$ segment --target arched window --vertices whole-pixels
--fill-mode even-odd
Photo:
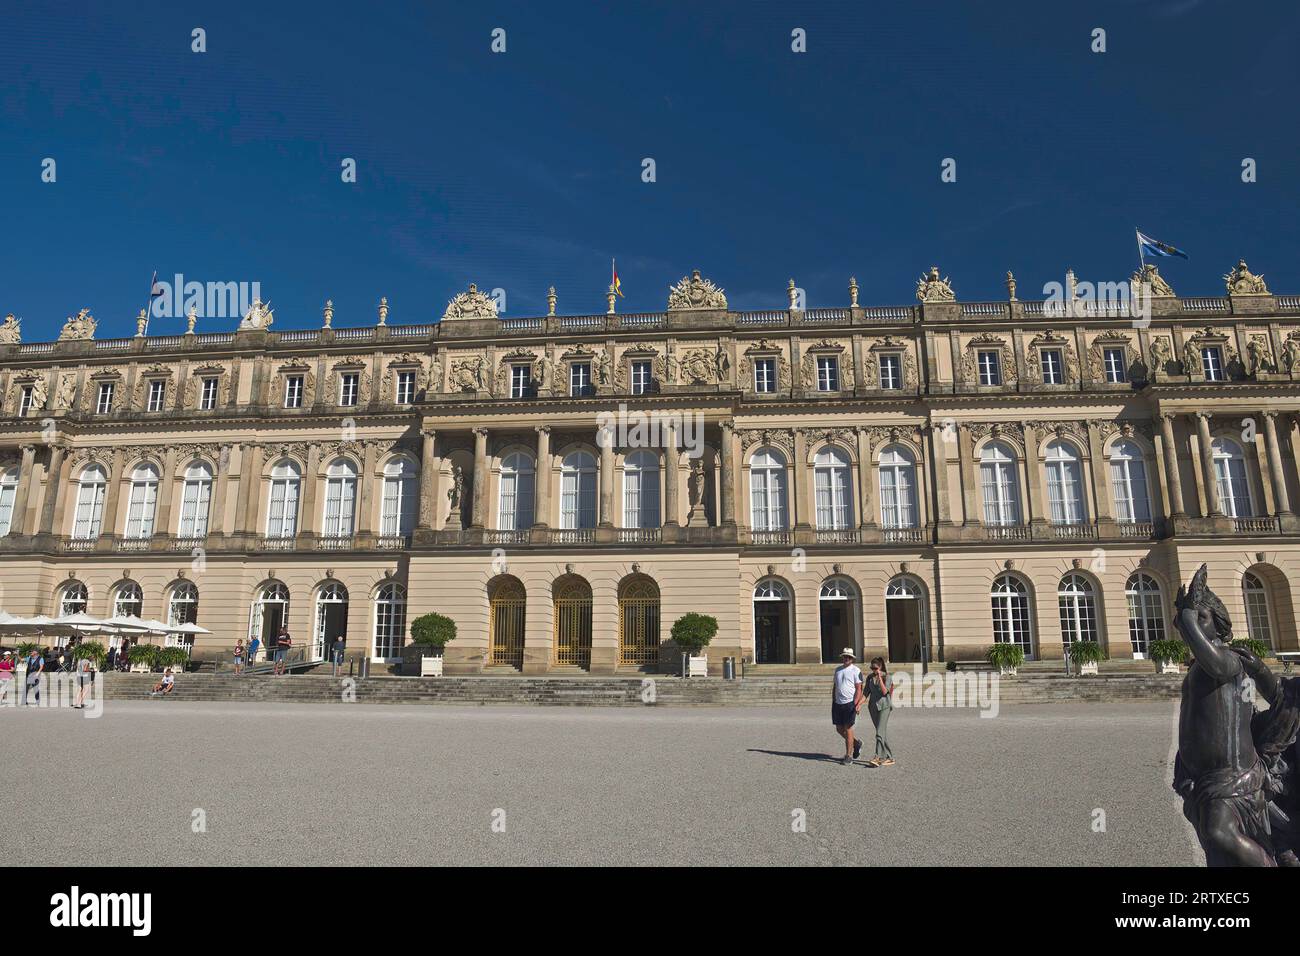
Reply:
[[[596,494],[597,472],[595,459],[588,453],[576,450],[563,459],[561,470],[561,507],[560,520],[562,529],[581,529],[594,528],[596,524]]]
[[[389,537],[410,535],[414,529],[418,511],[418,483],[416,466],[412,460],[403,456],[394,458],[385,465],[384,471],[381,514],[381,535]]]
[[[1020,523],[1019,495],[1015,455],[1008,446],[1000,442],[991,442],[982,449],[980,457],[981,482],[984,502],[984,520],[987,525],[1014,525]]]
[[[1269,596],[1266,584],[1253,572],[1245,572],[1242,581],[1247,627],[1247,634],[1250,639],[1262,641],[1273,649],[1273,631]]]
[[[848,457],[839,449],[828,446],[817,453],[814,459],[815,501],[817,528],[823,530],[845,530],[852,527],[852,514],[850,468]]]
[[[1044,458],[1047,479],[1050,519],[1053,524],[1078,524],[1084,521],[1081,469],[1079,459],[1072,445],[1064,441],[1057,440],[1048,444]]]
[[[73,537],[77,539],[94,539],[100,536],[106,488],[106,473],[100,465],[91,465],[83,470],[79,479],[78,492],[73,531]]]
[[[88,592],[84,583],[78,582],[72,582],[64,587],[61,593],[59,607],[59,615],[64,616],[86,612],[88,604]]]
[[[0,535],[5,535],[9,533],[14,524],[14,512],[18,482],[18,468],[9,468],[0,473]]]
[[[1117,522],[1151,522],[1150,500],[1144,457],[1139,446],[1131,441],[1120,441],[1113,446],[1110,458],[1111,481]]]
[[[168,623],[174,625],[197,622],[197,612],[199,593],[195,584],[188,582],[179,583],[172,589],[168,605]],[[287,601],[287,593],[284,600]]]
[[[138,466],[132,474],[128,512],[125,536],[132,539],[152,537],[158,489],[159,471],[151,464]]]
[[[773,578],[769,578],[761,581],[756,585],[753,598],[756,601],[790,601],[790,592],[783,582]]]
[[[1226,516],[1237,518],[1251,517],[1253,513],[1244,455],[1240,446],[1228,439],[1216,438],[1210,443],[1216,478],[1217,492],[1220,510]]]
[[[1003,575],[996,579],[991,590],[991,598],[994,640],[998,643],[1013,643],[1021,647],[1027,659],[1031,658],[1033,646],[1028,592],[1024,583],[1013,575]]]
[[[331,463],[326,472],[326,493],[323,525],[321,533],[323,537],[345,538],[352,536],[356,494],[357,472],[356,467],[349,460],[340,458]]]
[[[1126,584],[1126,597],[1128,609],[1128,620],[1131,645],[1136,658],[1145,658],[1151,642],[1165,638],[1164,614],[1160,586],[1151,576],[1138,572],[1130,576]]]
[[[117,588],[114,596],[113,617],[142,617],[143,603],[143,598],[141,586],[134,582],[125,582]]]
[[[620,636],[619,659],[620,664],[631,666],[645,666],[658,664],[659,658],[660,634],[660,591],[654,581],[645,577],[634,577],[624,581],[619,591],[619,632]]]
[[[659,465],[657,455],[647,450],[642,450],[633,453],[626,458],[624,464],[624,503],[623,526],[627,528],[657,528],[661,526],[660,507]]]
[[[182,538],[202,538],[207,535],[208,529],[212,480],[212,471],[206,463],[200,461],[192,463],[185,473],[182,497],[182,504],[178,535]]]
[[[915,488],[915,465],[910,451],[901,445],[890,445],[881,452],[879,463],[882,524],[883,528],[912,528],[918,525]]]
[[[296,463],[288,459],[283,459],[272,468],[267,530],[267,536],[273,538],[292,538],[296,533],[297,516],[300,484],[300,472]]]
[[[395,582],[384,585],[376,592],[375,603],[375,627],[373,656],[377,659],[391,660],[400,657],[402,648],[405,642],[406,620],[406,595],[403,587]]]
[[[755,452],[750,459],[751,525],[754,531],[781,531],[787,528],[785,501],[786,497],[786,460],[780,452],[771,448],[762,448]]]
[[[1058,588],[1058,603],[1063,643],[1067,646],[1076,642],[1098,642],[1097,618],[1093,586],[1087,578],[1079,574],[1069,574],[1062,579]]]
[[[497,527],[502,530],[528,530],[535,522],[534,508],[535,498],[535,468],[533,458],[521,451],[508,455],[502,462],[500,474],[500,488]]]

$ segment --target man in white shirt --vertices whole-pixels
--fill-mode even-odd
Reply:
[[[840,762],[844,765],[850,765],[860,755],[861,741],[855,741],[853,728],[863,700],[864,684],[862,672],[855,664],[855,655],[851,648],[845,648],[842,653],[842,663],[834,673],[832,700],[832,717],[837,733],[845,740],[845,755]]]

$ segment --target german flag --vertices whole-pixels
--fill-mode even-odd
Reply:
[[[611,287],[618,297],[624,297],[621,288],[621,283],[616,268],[615,260],[611,258],[611,273],[612,271]]]

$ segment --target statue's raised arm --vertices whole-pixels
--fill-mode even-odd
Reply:
[[[1190,586],[1181,586],[1175,604],[1175,623],[1198,663],[1214,678],[1222,682],[1231,679],[1243,670],[1241,659],[1229,646],[1232,633],[1231,622],[1221,600],[1207,587],[1207,567],[1203,564],[1194,576]]]

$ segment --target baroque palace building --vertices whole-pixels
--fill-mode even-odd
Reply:
[[[1030,658],[1060,658],[1069,641],[1098,640],[1112,658],[1143,656],[1150,641],[1171,634],[1175,590],[1204,561],[1241,635],[1295,650],[1300,528],[1294,513],[1300,445],[1300,296],[1275,296],[1242,262],[1228,274],[1224,298],[1179,298],[1150,265],[1139,279],[1150,317],[1080,297],[1072,279],[1061,302],[1019,301],[1009,272],[1007,301],[961,303],[936,268],[920,278],[916,305],[864,307],[851,280],[847,308],[801,309],[792,279],[789,309],[738,313],[698,271],[675,285],[661,314],[608,314],[557,316],[553,289],[546,317],[499,317],[493,299],[470,285],[434,324],[389,326],[385,301],[375,327],[335,328],[328,303],[321,330],[272,331],[270,309],[256,302],[233,332],[169,334],[97,340],[88,310],[69,319],[58,342],[22,343],[12,315],[0,328],[0,607],[14,614],[134,614],[211,628],[192,645],[195,658],[225,658],[238,637],[271,637],[282,622],[318,653],[342,632],[350,655],[396,661],[415,617],[434,610],[454,618],[459,634],[446,651],[447,672],[676,669],[669,628],[685,612],[712,614],[721,627],[708,653],[714,673],[727,655],[762,664],[829,662],[846,646],[896,662],[978,659],[995,640],[1020,643]]]

